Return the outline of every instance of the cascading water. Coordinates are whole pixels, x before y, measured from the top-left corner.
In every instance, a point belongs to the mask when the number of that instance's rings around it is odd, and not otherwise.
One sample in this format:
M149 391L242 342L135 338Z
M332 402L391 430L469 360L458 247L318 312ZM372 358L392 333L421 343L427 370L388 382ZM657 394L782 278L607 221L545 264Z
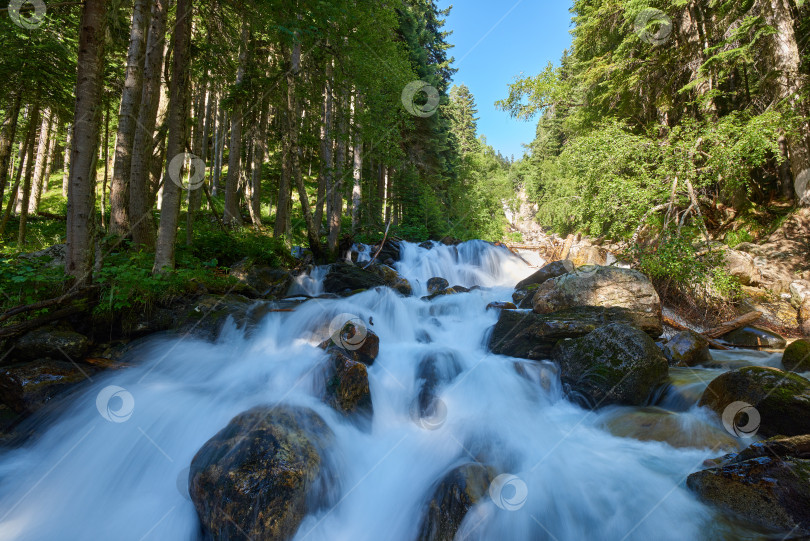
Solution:
M554 365L491 355L486 347L488 329L497 321L497 311L484 309L492 301L509 300L514 284L532 270L506 250L481 242L469 242L456 247L437 245L429 250L405 242L396 269L413 284L415 296L406 298L387 288L366 291L346 299L312 299L288 313L269 313L250 334L228 325L215 343L173 336L157 336L132 351L130 368L94 376L92 385L66 400L57 415L53 409L31 420L44 435L26 446L0 455L0 540L129 539L196 540L200 535L196 513L186 490L189 464L196 451L238 413L260 404L292 403L308 406L320 414L335 433L335 445L323 451L337 467L335 480L321 498L332 503L304 519L295 540L414 540L437 481L456 466L478 460L510 475L489 489L491 497L469 512L458 535L470 540L571 540L594 539L682 540L734 538L684 486L685 477L718 452L615 437L603 428L614 409L590 413L564 399ZM327 354L316 347L323 324L340 313L353 314L367 322L380 339L380 355L368 371L374 412L370 427L359 426L331 409L316 396L317 376ZM469 292L422 301L428 278L444 276L451 285L482 286ZM433 415L422 419L418 413L426 362L437 375ZM302 292L317 293L322 273L301 282ZM703 413L694 407L682 414L684 430Z

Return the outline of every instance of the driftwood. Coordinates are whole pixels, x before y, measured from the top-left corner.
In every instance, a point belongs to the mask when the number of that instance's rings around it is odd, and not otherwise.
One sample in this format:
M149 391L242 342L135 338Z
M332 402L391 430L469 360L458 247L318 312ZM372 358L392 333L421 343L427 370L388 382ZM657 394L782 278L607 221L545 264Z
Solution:
M705 336L712 338L717 338L735 330L746 326L757 321L761 318L762 313L758 311L752 311L733 320L722 324L705 332Z
M380 244L379 248L373 257L369 262L363 269L366 269L373 264L383 249L387 238L390 226L390 220L389 218L385 231L384 236Z
M666 316L663 316L663 323L677 330L680 331L691 330L685 326ZM713 349L722 350L727 350L732 349L718 342L704 333L697 333L702 335L709 343Z

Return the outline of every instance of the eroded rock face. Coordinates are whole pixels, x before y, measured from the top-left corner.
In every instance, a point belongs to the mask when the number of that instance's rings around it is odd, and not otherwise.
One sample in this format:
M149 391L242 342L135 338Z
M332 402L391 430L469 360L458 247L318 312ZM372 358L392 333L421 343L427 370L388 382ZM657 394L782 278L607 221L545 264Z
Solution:
M636 317L630 311L620 308L588 307L577 307L548 314L538 314L530 311L512 310L503 310L491 334L489 346L493 353L535 360L548 359L555 344L561 339L582 337L602 326L621 321L632 326L636 321Z
M80 362L89 348L88 338L81 334L68 330L49 328L41 328L27 333L18 340L15 345L17 357L27 360L32 360L44 358L50 358L68 361Z
M531 275L518 283L515 287L516 290L524 289L528 286L533 285L539 285L548 280L574 271L575 267L574 263L569 260L559 260L547 264Z
M787 344L785 339L775 333L768 330L753 326L747 326L731 332L723 336L722 339L732 346L737 347L761 348L770 349L783 349Z
M724 254L727 271L733 276L737 277L743 285L759 285L763 283L763 277L756 265L752 256L744 252L731 249L726 249Z
M663 353L671 364L677 366L694 366L708 364L712 361L709 351L709 342L702 335L690 330L685 330L677 334L663 346Z
M552 352L552 356L560 365L562 382L568 389L572 397L593 408L614 404L629 405L644 405L656 389L668 380L668 362L650 336L640 330L627 325L614 323L600 328L581 338L560 341Z
M807 436L796 438L781 438L757 443L737 455L727 457L716 467L694 473L687 478L687 486L705 501L732 515L769 529L793 535L810 534L810 462L807 458L810 450L810 441Z
M323 503L318 501L319 484L330 481L331 473L322 453L334 438L331 430L315 412L306 408L282 405L277 407L257 407L237 416L198 451L191 464L189 478L189 492L206 535L214 539L261 539L288 540L294 536L303 518Z
M810 382L802 377L792 373L769 367L747 367L722 374L711 382L704 393L699 404L715 411L725 422L747 427L750 422L737 418L739 408L735 403L743 403L754 407L760 419L757 427L750 427L751 430L758 428L758 434L766 437L778 435L792 436L810 433Z
M785 369L794 372L810 372L810 340L796 340L786 348L784 352L782 362Z
M663 332L661 305L659 297L651 282L642 274L635 270L612 267L586 266L569 273L547 280L538 287L533 297L533 308L535 312L545 314L576 307L588 306L592 307L623 308L627 314L632 316L634 325L655 337L660 336Z
M86 365L84 374L77 366L67 361L57 361L46 359L28 363L13 365L0 369L0 401L19 413L26 412L32 412L40 408L57 395L65 390L86 380L88 375L96 371L91 367Z
M494 470L477 463L469 463L456 468L446 475L437 486L432 496L417 539L419 541L453 541L468 511L477 503L486 496L490 485L495 477Z

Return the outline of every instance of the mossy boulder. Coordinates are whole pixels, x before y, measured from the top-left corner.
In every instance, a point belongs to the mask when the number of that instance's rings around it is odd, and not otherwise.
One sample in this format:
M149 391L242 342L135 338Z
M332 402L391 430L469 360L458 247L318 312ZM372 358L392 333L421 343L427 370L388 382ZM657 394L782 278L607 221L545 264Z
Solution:
M552 358L560 364L561 380L572 398L592 408L596 408L612 404L627 405L645 405L655 390L668 381L668 362L650 336L638 329L624 324L614 323L598 329L581 338L560 341L553 349Z
M216 295L206 294L187 304L178 305L175 312L175 321L174 328L177 333L190 335L204 339L212 340L216 338L230 316L239 327L246 327L249 322L249 314L255 302L245 296L237 294Z
M441 292L449 287L449 283L446 279L439 277L432 277L427 282L427 289L428 295L430 295Z
M531 284L515 291L512 295L512 299L518 308L525 309L523 308L532 309L533 305L532 301L534 293L540 285L537 284Z
M362 363L369 366L373 364L379 353L380 341L378 336L364 324L358 320L348 320L332 335L318 346L330 353L334 350L338 350L353 361Z
M453 541L457 534L468 511L481 500L487 497L489 487L495 476L494 470L478 463L468 463L454 469L445 476L434 489L417 538L418 541Z
M707 339L701 335L691 330L685 330L675 335L674 337L664 344L662 351L667 358L671 365L680 366L690 366L704 365L710 363L712 359L709 352L709 343Z
M322 453L333 440L333 433L319 416L307 408L282 405L277 407L256 407L237 416L223 429L203 445L192 460L189 476L189 492L207 539L264 539L285 540L292 539L304 517L325 502L318 501L317 487L333 475Z
M533 309L536 313L545 314L577 307L623 308L633 319L633 325L656 337L663 333L662 312L659 296L649 279L638 271L615 267L586 266L566 274L547 280L538 287L533 296Z
M771 349L781 349L785 347L787 343L785 339L777 334L769 330L754 326L748 326L732 331L721 338L730 345L736 347Z
M567 259L552 262L547 264L531 275L517 283L515 287L516 290L524 289L531 285L540 285L548 280L575 271L575 266L573 262Z
M389 287L397 291L403 295L408 296L412 295L412 287L408 280L403 277L394 269L387 265L381 264L373 264L366 270L368 270L384 280L384 283Z
M514 310L518 308L514 303L510 302L490 302L486 307L487 311L491 309L496 310Z
M653 441L664 442L676 448L690 448L711 449L715 451L733 451L738 449L738 441L721 428L709 423L686 417L685 415L658 408L649 407L638 409L622 408L611 414L604 420L604 426L612 434L619 437L632 438L641 441Z
M87 364L83 369L84 374L77 364L66 361L56 361L47 359L32 362L13 365L0 369L0 402L8 406L18 413L35 411L43 406L57 395L70 388L89 379L88 376L97 371Z
M79 333L69 330L47 327L28 332L15 343L15 356L21 360L33 360L45 358L49 358L69 361L80 362L89 349L89 341L87 337Z
M324 372L324 377L326 385L325 394L325 401L336 410L346 415L357 413L369 415L373 412L367 367L364 363L354 360L343 350L336 348L331 350Z
M706 389L698 405L710 408L723 418L725 423L748 426L749 421L737 418L739 411L728 410L735 407L735 403L743 403L754 407L759 417L758 434L768 437L778 435L790 436L810 433L810 381L796 374L769 367L747 367L727 372L714 379Z
M560 339L581 337L603 326L616 322L621 322L632 325L636 320L633 314L623 308L577 307L548 314L540 314L524 310L502 310L490 337L489 346L493 353L515 357L538 360L549 358L552 348Z
M785 369L794 372L806 372L810 371L810 340L802 340L795 341L787 347L783 354L782 363Z
M810 462L807 458L810 444L806 437L795 441L783 438L757 443L737 455L723 459L718 466L694 473L687 478L687 486L706 502L735 517L767 529L784 533L790 536L810 534Z
M252 297L261 298L275 298L284 296L293 284L294 278L290 272L283 269L254 264L248 260L243 260L230 267L229 274L237 279L244 286L244 292Z
M386 285L385 280L378 275L362 268L356 265L345 263L337 263L330 266L329 271L324 280L324 291L328 293L335 293L340 294L362 290L367 290L372 288Z

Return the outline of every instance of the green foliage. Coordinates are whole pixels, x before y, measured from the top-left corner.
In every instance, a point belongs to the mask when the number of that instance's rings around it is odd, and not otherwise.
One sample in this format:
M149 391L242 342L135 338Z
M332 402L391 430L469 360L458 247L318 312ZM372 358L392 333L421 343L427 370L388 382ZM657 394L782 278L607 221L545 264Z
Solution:
M248 258L257 263L270 266L286 266L292 264L293 260L287 248L283 238L273 238L265 232L260 232L248 227L228 230L227 232L220 229L214 224L208 223L206 228L198 228L193 245L189 248L181 248L181 250L188 250L189 254L200 261L211 262L218 266L229 267L240 260Z
M750 234L748 230L744 229L734 231L730 231L726 234L725 238L725 242L729 247L734 248L740 244L745 243L753 242L755 241L754 237Z
M0 257L0 307L7 309L21 305L33 304L42 300L58 296L63 293L66 283L63 265L53 265L51 257L31 258L8 257Z

